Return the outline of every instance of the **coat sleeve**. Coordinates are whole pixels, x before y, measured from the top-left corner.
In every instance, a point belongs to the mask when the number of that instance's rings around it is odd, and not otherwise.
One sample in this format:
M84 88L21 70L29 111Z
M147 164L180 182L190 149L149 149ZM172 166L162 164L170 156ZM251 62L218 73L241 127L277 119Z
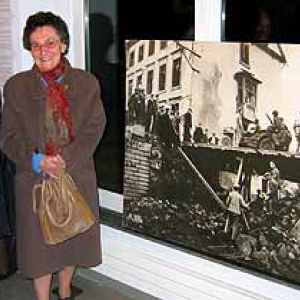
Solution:
M85 122L76 135L73 141L62 149L62 156L65 161L67 166L67 170L71 172L75 167L79 167L87 161L92 159L95 150L103 134L106 122L106 118L102 101L101 96L99 84L97 83L91 96L91 100L87 101L89 106L87 112L88 112L85 118Z
M17 88L13 84L9 83L4 86L4 102L2 120L0 146L3 152L8 158L14 162L19 170L28 171L31 169L30 160L30 151L28 146L26 137L24 135L21 122L20 114L13 91Z

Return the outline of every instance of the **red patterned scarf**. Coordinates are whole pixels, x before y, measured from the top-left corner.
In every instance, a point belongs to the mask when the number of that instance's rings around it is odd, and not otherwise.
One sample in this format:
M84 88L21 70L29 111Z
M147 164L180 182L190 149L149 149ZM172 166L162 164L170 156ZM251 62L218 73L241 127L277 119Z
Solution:
M46 98L46 113L45 136L45 153L48 155L55 155L61 152L61 147L71 142L74 138L72 118L71 117L68 100L65 93L64 87L61 83L61 81L66 64L66 59L63 57L57 67L52 70L45 72L39 72L45 84Z

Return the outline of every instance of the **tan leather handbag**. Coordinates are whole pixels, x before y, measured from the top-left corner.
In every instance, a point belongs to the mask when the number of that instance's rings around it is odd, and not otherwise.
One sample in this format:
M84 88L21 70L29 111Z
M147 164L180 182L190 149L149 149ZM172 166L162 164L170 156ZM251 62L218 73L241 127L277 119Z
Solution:
M38 214L45 243L51 245L59 243L71 238L78 234L83 232L90 228L94 224L96 219L93 213L78 190L71 176L67 172L62 172L57 178L51 177L50 179L46 179L40 184L36 184L33 189L33 211ZM37 205L37 194L40 189L40 196L41 196L39 205Z

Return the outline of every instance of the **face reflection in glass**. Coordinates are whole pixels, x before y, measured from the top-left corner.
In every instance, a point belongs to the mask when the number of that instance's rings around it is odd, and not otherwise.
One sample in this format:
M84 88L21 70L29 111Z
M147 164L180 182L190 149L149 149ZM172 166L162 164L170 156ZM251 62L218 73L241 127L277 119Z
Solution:
M259 14L258 18L258 22L256 30L255 39L261 41L265 41L270 37L271 29L271 19L269 15L264 11L260 11Z

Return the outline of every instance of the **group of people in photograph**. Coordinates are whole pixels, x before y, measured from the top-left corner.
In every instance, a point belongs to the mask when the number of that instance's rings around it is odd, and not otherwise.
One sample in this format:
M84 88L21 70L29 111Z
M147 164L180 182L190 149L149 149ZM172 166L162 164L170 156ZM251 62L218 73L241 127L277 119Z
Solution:
M261 216L273 221L271 225L276 225L276 219L280 214L281 211L289 208L298 207L300 204L300 183L296 183L285 180L281 177L281 173L276 163L272 159L269 163L269 168L261 177L261 187L257 188L256 193L251 195L249 199L244 195L243 184L235 183L232 188L228 193L225 203L227 210L227 217L225 222L224 231L226 233L230 232L232 240L235 240L238 234L238 228L242 226L248 230L250 229L247 219L249 214L255 214L256 217Z
M220 139L213 131L211 134L207 128L204 129L200 123L193 130L193 113L192 108L188 108L185 113L180 115L178 107L166 104L159 100L159 95L151 94L147 95L142 88L136 88L133 94L129 97L128 104L128 114L127 123L129 126L136 125L140 125L144 126L146 134L153 134L158 135L164 145L168 146L191 145L201 143L205 143L215 145L219 145Z
M276 270L281 272L293 262L299 259L299 244L297 240L299 233L300 184L288 181L283 179L277 163L272 160L268 163L269 169L261 176L262 182L262 187L257 188L256 193L252 195L250 199L246 199L243 190L243 184L235 183L225 199L226 211L224 215L223 232L233 244L234 248L238 250L244 260L253 262L270 270ZM291 272L298 272L299 265L296 266ZM289 249L290 252L285 252Z
M264 129L261 127L259 118L255 118L252 122L237 121L236 130L232 130L232 134L228 136L224 132L220 135L204 127L201 122L194 120L192 108L188 107L182 114L180 112L178 104L171 105L165 103L165 100L161 100L159 94L146 94L143 88L136 87L134 91L128 100L127 125L132 126L138 124L144 126L146 134L155 134L159 136L163 144L171 146L208 144L213 145L249 146L250 147L265 147L266 145L252 144L248 144L247 139L257 137L257 143L262 137L261 132L267 132L270 141L266 146L275 148L267 150L292 151L289 149L293 138L292 134L293 132L296 143L296 154L300 149L300 118L296 120L291 131L287 126L284 119L277 110L272 110L272 116L266 115L271 124ZM228 143L226 141L230 139Z

